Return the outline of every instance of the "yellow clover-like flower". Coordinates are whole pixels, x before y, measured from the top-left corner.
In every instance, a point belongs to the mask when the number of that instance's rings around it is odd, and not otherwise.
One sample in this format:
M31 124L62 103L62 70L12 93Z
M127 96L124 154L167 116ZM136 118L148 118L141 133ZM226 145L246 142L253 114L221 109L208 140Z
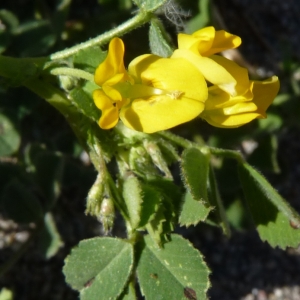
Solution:
M149 54L140 56L133 60L129 66L128 73L125 69L123 63L124 47L121 39L115 38L110 43L107 57L103 63L96 69L95 78L95 82L103 89L98 89L92 94L97 107L102 110L102 114L99 122L100 128L107 129L114 127L118 123L119 113L121 119L126 126L132 129L149 133L167 129L191 120L197 117L204 110L204 103L208 95L208 90L204 77L194 65L182 58L162 58L158 56Z
M178 34L178 49L174 51L172 57L179 57L184 58L196 66L203 75L207 81L214 85L216 85L221 89L232 96L246 93L249 88L249 81L247 69L240 67L235 63L223 57L215 55L214 54L225 50L238 47L241 43L241 39L237 36L231 34L223 30L216 31L213 27L207 27L193 33L192 35L184 34Z
M228 94L216 86L209 87L209 93L208 98L205 104L205 109L200 116L200 117L204 119L210 124L216 127L227 128L233 128L241 126L257 118L266 118L266 111L274 99L278 92L279 88L279 82L278 77L274 76L266 81L251 81L249 92L243 95L235 96L233 97Z

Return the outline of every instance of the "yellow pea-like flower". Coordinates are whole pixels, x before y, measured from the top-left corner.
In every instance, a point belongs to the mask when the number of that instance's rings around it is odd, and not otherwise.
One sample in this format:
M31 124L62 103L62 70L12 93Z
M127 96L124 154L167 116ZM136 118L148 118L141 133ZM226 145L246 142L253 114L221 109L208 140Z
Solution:
M153 94L146 97L135 97L127 106L123 106L120 112L120 117L125 125L130 128L148 133L168 129L196 118L204 110L204 103L207 98L207 85L201 73L192 64L181 58L163 58L151 54L138 57L130 63L128 71L135 81L144 88L150 87L162 92Z
M228 128L241 126L257 118L266 118L266 110L277 94L279 89L279 82L276 76L262 82L249 80L247 69L240 67L235 62L214 54L221 51L238 47L241 42L240 38L223 30L217 31L212 27L208 27L195 32L191 35L179 34L178 39L179 49L175 50L170 58L164 58L150 54L140 55L129 64L128 72L125 68L123 60L125 48L122 39L114 38L110 43L107 57L97 68L95 74L95 83L100 86L93 94L95 104L102 112L99 122L101 129L109 129L115 127L120 118L125 126L135 130L150 133L168 129L189 121L199 116L214 126ZM210 86L208 89L206 80Z
M182 34L178 34L178 49L174 51L172 57L179 57L184 58L196 66L203 75L207 81L223 90L233 96L240 94L246 93L249 86L248 70L241 67L235 63L223 57L214 55L216 53L229 49L238 47L241 43L241 39L237 36L231 34L223 30L216 31L213 27L207 27L193 33L192 35Z
M102 114L99 123L100 127L104 129L109 129L115 126L119 119L119 110L125 102L125 100L121 94L115 86L121 83L133 82L125 69L123 60L124 54L124 45L121 39L115 38L111 40L109 45L108 54L105 60L100 64L96 70L94 79L95 83L102 87L102 89L98 89L94 91L93 96L94 101L97 107L101 110Z
M276 76L264 81L251 81L249 90L246 94L233 97L216 86L209 87L209 91L208 98L205 104L205 110L201 113L200 117L206 120L210 124L216 127L227 128L233 128L241 126L257 118L266 118L266 111L278 93L279 87L279 81L277 76Z
M162 58L158 56L149 54L140 56L133 60L130 64L127 72L123 64L124 47L123 43L120 39L116 38L110 42L107 58L104 61L96 70L95 77L95 81L101 88L94 91L93 96L96 106L103 112L99 121L100 128L109 129L116 125L120 116L121 119L126 126L132 129L148 133L152 133L158 131L168 129L196 118L204 110L204 103L207 98L208 92L207 85L203 76L195 66L184 59L180 58Z

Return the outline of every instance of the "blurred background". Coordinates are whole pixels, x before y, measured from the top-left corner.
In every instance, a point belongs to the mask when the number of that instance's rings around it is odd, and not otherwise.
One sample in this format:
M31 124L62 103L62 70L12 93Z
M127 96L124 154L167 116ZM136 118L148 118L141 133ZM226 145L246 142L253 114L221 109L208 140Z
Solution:
M63 261L73 247L81 240L103 234L101 225L97 220L85 215L85 199L88 191L95 179L96 174L88 158L63 117L43 100L18 84L0 77L0 276L0 286L13 291L15 299L27 300L32 299L78 299L78 294L67 286L62 273ZM176 47L176 33L184 31L190 33L209 24L242 37L242 46L234 50L226 51L223 55L248 68L251 78L261 80L276 74L280 77L281 91L268 111L268 119L254 121L238 129L216 129L199 119L177 127L173 131L182 136L210 146L240 150L251 164L258 168L284 197L300 212L300 35L300 2L295 0L173 0L157 12ZM259 239L244 207L234 161L215 160L221 193L234 234L229 238L224 237L219 229L203 224L187 229L178 227L177 231L189 239L204 255L207 263L212 270L209 298L213 300L251 300L278 299L300 300L300 249L275 250ZM16 57L30 57L45 56L98 35L120 24L133 16L136 10L130 0L0 0L0 54ZM135 56L149 52L148 25L144 25L123 37L126 47L125 66ZM32 222L40 206L44 206L50 202L55 204L46 221L46 234L37 233ZM111 236L122 236L124 229L118 219ZM18 262L10 259L18 252ZM28 208L28 198L35 205ZM31 213L30 217L22 212L27 209Z

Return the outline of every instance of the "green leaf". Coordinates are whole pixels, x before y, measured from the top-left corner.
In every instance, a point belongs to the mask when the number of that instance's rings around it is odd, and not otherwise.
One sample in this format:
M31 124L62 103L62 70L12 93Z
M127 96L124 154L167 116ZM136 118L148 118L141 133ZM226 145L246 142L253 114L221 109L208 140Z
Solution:
M2 192L2 199L4 206L5 211L8 213L9 217L17 222L24 223L36 222L40 220L43 216L43 211L41 206L38 200L30 191L30 190L17 179L13 179L12 181L5 186Z
M208 156L202 153L199 149L195 148L188 148L183 152L181 165L182 173L183 180L188 190L191 194L194 199L200 201L200 200L204 201L208 201L207 190L207 183L209 171L209 160Z
M3 156L8 156L12 154L17 151L20 145L21 139L19 134L11 120L3 114L0 113L0 157Z
M103 62L107 55L107 51L102 51L100 47L90 47L86 49L80 51L75 54L73 60L74 67L85 70L86 71L92 73L94 73L96 68L98 67L101 62Z
M144 226L155 218L155 213L157 212L162 201L162 196L159 191L149 186L145 185L142 186L143 200L141 210L139 228L143 228Z
M70 255L66 258L63 270L66 277L66 281L71 285L73 289L80 291L80 300L98 300L101 294L101 299L116 299L122 292L130 275L133 265L133 248L131 244L119 239L105 237L103 238L95 238L81 241L77 247L73 249Z
M152 18L150 25L149 34L149 38L151 53L163 57L169 57L173 54L173 50L169 43L170 43L170 38L167 34L164 28L162 23L157 19Z
M10 79L10 86L19 86L24 84L34 77L38 76L43 66L47 60L47 58L14 58L0 55L0 76Z
M180 161L180 158L175 148L172 144L167 141L163 139L159 139L157 143L168 165L172 164L172 163Z
M44 257L48 259L54 256L58 251L64 244L57 229L53 216L51 213L47 213L44 218L44 226L40 234L39 243L39 248L42 253L43 253Z
M134 3L142 10L144 10L148 12L153 12L159 8L160 7L168 1L166 0L133 0Z
M154 216L154 219L147 223L146 228L153 241L155 242L157 246L161 247L164 241L165 242L166 240L164 234L164 223L167 221L164 213L165 209L161 204L158 209Z
M127 178L124 182L123 189L123 197L125 201L127 208L129 214L130 222L132 229L136 229L139 225L141 218L141 207L143 202L141 186L140 183L137 178L133 175Z
M184 226L188 227L191 225L195 225L202 221L203 222L205 221L213 207L207 207L200 201L195 201L192 196L188 191L185 195L181 213L179 218L179 222L180 226Z
M180 213L182 204L182 189L180 188L176 185L172 181L161 178L157 179L153 179L148 181L149 185L151 185L154 189L158 191L162 194L164 198L168 198L171 203L172 203L174 211L177 215Z
M274 189L261 174L259 174L256 170L246 163L244 163L239 165L238 169L240 178L247 202L260 236L263 241L267 241L272 247L278 246L283 249L287 247L297 247L300 242L300 230L294 229L300 227L300 217L297 213Z
M149 236L144 236L144 244L140 243L140 258L138 261L137 270L138 280L143 294L147 300L168 299L184 300L189 299L206 299L206 293L210 285L208 277L209 271L203 260L202 255L189 242L178 235L172 233L171 241L165 244L163 249L158 248ZM194 298L187 298L190 294L194 295Z
M82 113L97 123L100 118L100 111L96 106L93 101L92 94L87 92L82 88L80 87L76 87L76 88L72 90L69 94L71 98L72 102Z

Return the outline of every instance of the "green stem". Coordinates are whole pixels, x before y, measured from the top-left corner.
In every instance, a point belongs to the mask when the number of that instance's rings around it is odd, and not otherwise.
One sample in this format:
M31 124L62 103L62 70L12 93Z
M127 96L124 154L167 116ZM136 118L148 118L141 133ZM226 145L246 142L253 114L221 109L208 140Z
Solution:
M94 82L94 75L83 70L74 68L63 67L59 67L57 68L52 69L48 72L53 75L61 75L72 76Z
M168 131L162 131L155 133L157 134L168 140L169 140L178 145L184 148L189 148L193 146L193 143L187 140L172 133Z
M216 148L212 147L208 147L209 150L212 154L226 158L229 158L234 159L241 163L245 162L244 161L244 159L241 153L237 151L224 149Z
M137 15L115 28L87 41L72 47L52 54L50 57L51 60L63 59L68 57L76 53L81 50L97 45L102 45L109 42L112 38L117 36L121 36L137 27L142 25L148 22L152 16L152 12L140 11Z

